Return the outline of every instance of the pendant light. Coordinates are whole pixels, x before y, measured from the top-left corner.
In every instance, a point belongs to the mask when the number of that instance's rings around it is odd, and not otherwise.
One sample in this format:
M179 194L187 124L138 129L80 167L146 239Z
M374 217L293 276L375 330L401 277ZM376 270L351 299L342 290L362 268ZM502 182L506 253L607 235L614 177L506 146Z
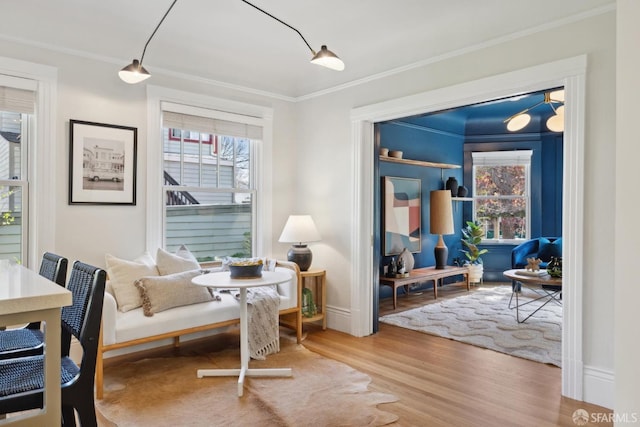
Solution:
M548 105L553 111L554 115L549 118L546 123L547 128L554 132L562 132L564 129L564 90L556 90L558 91L546 92L544 94L544 100L511 116L503 121L507 124L507 129L512 132L519 131L528 125L531 120L531 116L528 112L537 107L544 104ZM562 104L556 108L553 104Z
M151 40L168 14L176 3L178 0L174 0L162 18L145 44L142 53L140 60L134 58L133 62L120 70L118 74L121 80L130 84L135 84L143 81L152 76L142 65L142 63L148 45Z
M311 63L325 67L333 70L340 71L344 70L345 66L343 61L334 53L327 49L327 45L322 45L319 52L314 51L300 31L266 11L246 0L240 0L245 3L282 24L296 32L302 39L311 52L312 56Z

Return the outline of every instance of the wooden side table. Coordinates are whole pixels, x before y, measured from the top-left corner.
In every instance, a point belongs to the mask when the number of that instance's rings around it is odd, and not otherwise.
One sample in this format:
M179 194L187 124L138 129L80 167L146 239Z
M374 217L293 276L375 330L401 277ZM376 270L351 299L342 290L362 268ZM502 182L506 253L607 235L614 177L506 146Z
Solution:
M302 322L305 323L322 320L322 329L326 331L326 270L312 268L308 270L300 272L302 281L302 287L310 289L314 297L314 301L318 310L317 314L311 317L302 316Z

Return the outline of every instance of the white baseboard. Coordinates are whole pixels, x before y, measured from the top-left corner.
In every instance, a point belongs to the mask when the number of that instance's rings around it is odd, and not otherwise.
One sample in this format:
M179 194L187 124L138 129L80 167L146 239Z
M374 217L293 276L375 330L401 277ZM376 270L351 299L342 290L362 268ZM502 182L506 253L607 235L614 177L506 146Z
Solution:
M591 366L584 366L583 373L583 401L598 405L610 409L614 409L615 381L615 377L614 372Z
M352 330L352 315L350 311L345 309L334 307L328 306L326 307L327 323L327 327L331 329L353 335Z

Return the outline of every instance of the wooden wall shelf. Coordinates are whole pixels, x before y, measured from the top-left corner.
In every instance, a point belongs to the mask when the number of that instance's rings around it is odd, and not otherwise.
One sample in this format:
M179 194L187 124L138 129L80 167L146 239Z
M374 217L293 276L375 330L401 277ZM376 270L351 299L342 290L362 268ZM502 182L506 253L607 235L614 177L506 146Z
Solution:
M417 166L437 168L444 169L454 169L461 168L461 166L452 164L440 163L431 162L408 159L401 159L392 157L384 156L379 156L381 162L382 161L394 163L413 165Z

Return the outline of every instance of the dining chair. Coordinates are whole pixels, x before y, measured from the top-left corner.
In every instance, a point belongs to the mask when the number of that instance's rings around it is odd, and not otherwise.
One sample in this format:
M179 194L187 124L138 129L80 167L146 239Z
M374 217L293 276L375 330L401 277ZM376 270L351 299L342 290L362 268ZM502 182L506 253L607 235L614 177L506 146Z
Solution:
M95 369L106 279L106 272L101 269L75 260L66 288L72 293L73 304L62 308L61 319L62 334L61 381L62 422L64 426L75 426L75 411L82 427L95 427L97 424L95 411L94 390ZM44 355L37 355L12 359L0 360L0 414L5 414L43 407L44 378ZM69 356L71 337L76 338L82 346L83 352L81 363L77 365Z
M33 355L42 354L43 349L44 335L40 327L40 322L33 322L23 327L9 329L0 331L0 359L5 359ZM67 258L48 252L43 255L40 267L39 274L44 277L64 287L66 278L68 262Z

